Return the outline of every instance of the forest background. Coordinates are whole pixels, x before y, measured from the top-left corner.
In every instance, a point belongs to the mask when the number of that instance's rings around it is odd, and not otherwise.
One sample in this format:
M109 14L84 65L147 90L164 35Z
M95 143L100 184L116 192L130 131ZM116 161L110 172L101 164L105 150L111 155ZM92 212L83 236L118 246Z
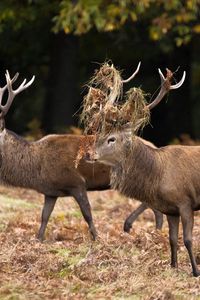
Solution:
M32 86L15 100L7 117L7 127L20 134L26 134L38 137L42 134L55 132L60 133L70 131L71 126L78 126L78 116L81 103L86 92L85 85L101 62L111 59L116 66L123 70L122 74L124 78L128 77L136 67L140 60L142 64L141 69L135 80L126 85L127 89L133 86L140 86L147 94L147 101L159 89L160 81L157 70L159 66L164 72L166 66L175 72L180 65L179 72L173 74L178 81L184 69L188 73L184 84L179 90L171 92L161 104L152 113L151 123L144 131L143 136L159 145L164 145L183 135L187 134L196 139L200 139L200 5L200 1L187 0L183 1L175 0L126 0L117 0L113 1L99 0L58 1L38 0L1 0L0 5L0 84L4 84L4 73L7 68L12 75L19 70L21 78L29 78L34 74L37 78Z

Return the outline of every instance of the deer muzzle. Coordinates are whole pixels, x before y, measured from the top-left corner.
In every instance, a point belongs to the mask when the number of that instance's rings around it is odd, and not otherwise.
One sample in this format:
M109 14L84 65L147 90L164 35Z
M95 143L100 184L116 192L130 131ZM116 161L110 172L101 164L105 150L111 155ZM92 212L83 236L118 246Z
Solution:
M86 152L86 153L84 157L84 158L87 162L91 162L91 163L95 162L99 159L99 155L95 152L90 153L92 152Z

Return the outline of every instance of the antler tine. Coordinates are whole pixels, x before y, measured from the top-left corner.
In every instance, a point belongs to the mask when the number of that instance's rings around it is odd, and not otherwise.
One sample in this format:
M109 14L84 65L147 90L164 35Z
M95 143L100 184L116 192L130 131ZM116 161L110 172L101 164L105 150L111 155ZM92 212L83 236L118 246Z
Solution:
M1 88L0 86L0 104L2 101L3 95L7 87L7 83L5 86ZM16 73L12 79L10 79L12 83L15 82L19 75L19 73Z
M11 83L14 83L17 79L19 75L18 71L11 80ZM9 74L8 71L8 70L5 71ZM9 75L9 76L10 76L11 75Z
M170 89L170 90L173 89L177 89L177 88L181 87L185 80L186 74L185 70L183 73L182 79L176 84L171 86Z
M141 60L138 64L137 69L135 71L128 79L122 80L122 83L126 83L132 80L136 75L139 71L141 64Z
M33 76L31 80L25 84L26 82L26 78L19 87L15 90L12 89L12 83L18 78L19 74L20 73L16 73L14 77L11 80L8 70L7 70L5 75L6 77L7 84L6 86L8 89L8 99L5 105L2 105L0 100L0 107L1 113L4 117L6 115L12 103L15 96L22 91L30 86L33 82L35 78L35 76Z
M182 78L177 84L173 85L171 85L170 81L173 75L173 74L169 69L165 69L167 70L167 75L165 78L164 76L160 69L158 69L159 74L161 79L161 88L158 95L157 96L155 100L153 100L149 105L145 106L150 110L156 106L170 90L176 89L180 87L183 83L185 79L186 73L184 70Z

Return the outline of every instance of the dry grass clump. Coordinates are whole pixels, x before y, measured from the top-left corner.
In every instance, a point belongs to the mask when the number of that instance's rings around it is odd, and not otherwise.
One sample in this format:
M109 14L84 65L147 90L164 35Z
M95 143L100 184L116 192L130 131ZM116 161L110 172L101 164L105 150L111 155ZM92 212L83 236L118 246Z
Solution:
M134 135L139 128L145 125L149 119L149 112L146 106L145 96L142 90L138 88L133 88L128 91L123 99L122 95L123 81L119 71L112 65L105 63L100 68L88 84L88 94L84 97L83 106L83 110L80 119L84 125L86 134L107 134L114 128L118 131L126 126L131 127Z
M82 137L79 148L76 158L75 163L75 167L77 168L79 164L80 160L84 158L86 153L91 154L92 150L94 147L95 142L96 138L97 137L93 135L87 135Z
M103 64L102 64L99 70L96 70L94 75L90 81L88 86L93 86L100 89L104 94L108 96L108 101L112 103L120 99L122 92L123 85L120 73L120 71L115 68L112 63L111 66L108 62Z
M147 210L137 221L134 225L130 235L122 232L124 218L139 204L118 195L113 191L89 193L95 222L99 235L96 242L91 241L87 226L82 217L79 209L72 199L59 199L48 226L46 241L42 244L35 240L35 234L39 227L41 208L41 196L31 190L24 194L24 190L4 188L0 190L5 195L1 197L0 207L0 299L8 300L13 299L21 300L28 299L52 299L56 300L73 299L153 299L197 299L200 294L199 279L192 277L188 257L180 236L179 241L179 270L170 269L170 254L168 242L168 231L166 222L162 232L154 230L155 225L151 210ZM199 233L200 222L198 217L194 227L194 242L195 252L200 256L198 246L200 242ZM14 198L17 193L18 197L24 196L24 200Z

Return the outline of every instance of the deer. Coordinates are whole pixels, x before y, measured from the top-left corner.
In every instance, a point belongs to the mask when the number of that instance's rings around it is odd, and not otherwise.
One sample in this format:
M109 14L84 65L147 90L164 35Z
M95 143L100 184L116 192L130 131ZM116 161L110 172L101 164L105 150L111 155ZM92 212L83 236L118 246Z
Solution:
M192 268L193 275L197 278L200 274L193 251L192 242L192 235L194 219L194 211L200 210L200 146L169 145L161 148L153 148L143 142L130 128L130 124L126 123L121 130L113 130L105 135L100 133L96 139L93 154L90 154L89 159L94 162L100 162L105 164L111 166L111 187L117 190L127 197L135 198L166 215L169 228L169 239L171 254L171 267L178 268L177 257L177 246L180 218L183 229L183 240L189 256ZM159 68L161 83L161 88L159 93L156 98L145 107L150 110L160 103L166 94L171 90L178 89L184 82L186 73L184 72L181 80L176 84L172 85L168 77L164 76Z
M76 169L75 164L75 160L81 144L85 136L83 135L58 134L48 135L39 140L32 142L28 141L5 127L5 117L16 95L20 93L32 85L35 77L26 83L26 78L16 90L12 89L12 84L18 79L19 72L11 79L8 71L6 71L6 85L0 89L0 183L5 185L33 189L44 195L44 203L42 212L40 229L37 235L38 240L43 241L48 221L56 203L58 197L73 196L79 206L83 216L89 227L92 239L96 239L96 230L93 221L90 206L87 195L87 191L105 190L110 188L110 167L97 163L93 165L82 159ZM129 221L127 226L131 227L132 223L137 217L141 213L147 208L147 204L141 204ZM158 228L162 228L162 214L155 212L156 224ZM8 97L6 103L2 104L3 97L6 90L8 91Z

